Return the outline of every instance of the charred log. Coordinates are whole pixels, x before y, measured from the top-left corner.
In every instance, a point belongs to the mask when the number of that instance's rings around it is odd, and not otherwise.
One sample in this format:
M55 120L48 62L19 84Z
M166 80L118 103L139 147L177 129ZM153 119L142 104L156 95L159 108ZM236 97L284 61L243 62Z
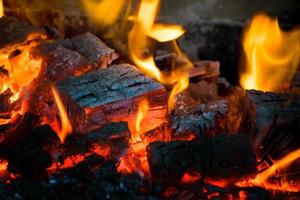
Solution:
M57 87L60 91L61 95L65 97L66 102L65 103L69 109L69 115L74 126L79 133L86 133L96 129L110 122L118 122L123 121L130 123L134 122L137 115L137 110L140 99L148 99L150 107L148 117L145 121L148 121L147 126L145 131L153 129L166 121L166 90L162 85L145 76L134 67L126 64L119 65L114 65L104 70L100 70L83 75L79 77L74 77L58 83Z
M25 22L18 21L16 18L12 17L1 17L0 20L0 54L6 54L8 55L14 51L18 49L18 50L22 50L24 46L28 45L31 41L45 39L48 37L46 32L43 28L29 24Z
M147 147L149 165L152 178L156 180L165 181L179 181L185 172L189 170L200 173L204 181L211 182L211 180L223 180L227 186L236 182L244 178L250 177L256 174L256 158L249 139L246 135L237 135L220 135L210 139L206 139L199 141L179 141L163 143L164 142L158 142L152 143Z
M273 159L278 159L288 152L300 147L299 144L300 121L300 97L292 94L277 94L268 92L252 91L247 91L246 94L245 114L243 124L242 126L254 139L255 148L258 150L259 158L269 156Z

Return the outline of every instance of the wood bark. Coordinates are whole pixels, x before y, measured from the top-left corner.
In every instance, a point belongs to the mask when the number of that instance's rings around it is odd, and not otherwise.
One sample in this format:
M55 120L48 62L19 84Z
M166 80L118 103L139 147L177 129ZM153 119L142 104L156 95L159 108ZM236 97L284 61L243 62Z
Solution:
M129 127L134 126L136 120L138 107L139 102L143 99L147 99L149 103L149 110L144 120L144 129L142 132L150 130L158 126L166 121L166 89L161 85L143 74L133 66L125 64L121 64L119 65L114 65L104 70L100 70L77 77L72 77L64 81L58 82L57 87L64 98L69 111L69 115L76 130L81 133L87 133L110 122L117 122L124 121L129 123Z

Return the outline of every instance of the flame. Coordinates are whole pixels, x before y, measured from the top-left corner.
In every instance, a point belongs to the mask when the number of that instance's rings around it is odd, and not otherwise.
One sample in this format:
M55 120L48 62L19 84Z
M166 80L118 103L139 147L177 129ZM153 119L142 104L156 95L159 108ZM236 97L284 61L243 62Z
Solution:
M104 26L110 25L114 23L118 18L126 2L126 0L103 0L99 1L91 0L81 0L81 2L90 18L95 22Z
M11 104L12 103L19 99L19 95L21 91L22 88L30 84L39 74L41 67L41 60L37 60L30 58L28 50L24 50L18 55L12 58L9 58L8 55L3 55L0 57L4 58L0 64L4 66L4 68L2 68L8 72L8 76L1 78L0 85L0 94L4 92L8 89L13 93L13 95L10 99Z
M158 81L164 84L168 84L175 85L173 89L169 98L168 104L169 112L174 108L174 100L177 95L182 91L188 87L189 81L188 72L187 70L191 65L190 61L180 52L178 48L174 48L177 54L184 57L187 62L186 66L182 67L169 75L165 75L159 70L154 61L153 52L149 52L151 45L151 41L149 37L154 39L160 42L165 42L172 41L183 35L185 31L181 26L177 25L170 25L155 23L155 18L157 14L160 1L158 0L142 0L139 9L139 11L136 17L131 17L134 23L132 30L128 33L128 44L130 56L135 64L145 73L150 76L154 78Z
M276 171L285 167L286 167L297 159L299 159L300 157L300 149L299 149L290 153L278 161L270 167L264 171L260 173L253 179L236 183L236 185L241 187L254 186L259 186L263 187L267 189L274 189L278 190L296 192L300 191L300 186L297 188L291 187L290 188L288 183L283 183L280 185L276 185L268 182L268 178L274 175L275 175Z
M140 138L142 127L142 123L144 119L148 113L149 109L149 104L147 100L146 99L142 99L144 100L141 100L138 106L138 113L134 128L131 132L132 134L132 138L133 142L141 141L141 136Z
M4 11L3 0L0 0L0 17L4 16Z
M67 135L71 134L73 131L73 129L70 120L69 120L67 112L64 106L60 96L59 96L58 92L55 87L51 87L52 91L57 107L58 107L61 120L61 128L60 130L56 130L57 133L59 138L60 138L61 143L64 143L64 141Z
M241 75L240 82L244 89L254 89L266 91L277 91L290 83L299 64L300 46L300 30L296 29L289 32L284 32L280 29L279 24L277 19L273 19L263 14L259 14L254 17L250 25L245 32L243 40L243 47L246 57L246 72Z

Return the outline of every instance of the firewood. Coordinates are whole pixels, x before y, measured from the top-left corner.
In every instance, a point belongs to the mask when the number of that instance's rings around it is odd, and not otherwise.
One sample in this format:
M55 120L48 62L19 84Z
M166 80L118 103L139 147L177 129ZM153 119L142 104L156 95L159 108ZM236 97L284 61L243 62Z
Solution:
M100 70L77 77L71 77L64 81L58 82L57 87L61 94L64 98L69 112L69 116L77 132L82 133L87 133L100 127L110 122L118 122L122 121L134 123L136 121L138 106L139 102L143 99L147 99L149 103L150 107L149 111L144 120L146 126L142 132L153 129L166 121L166 89L160 84L144 75L133 66L125 64L121 64L119 65L114 65L104 70Z
M14 51L18 49L20 50L25 46L32 41L37 40L45 39L47 38L47 34L46 32L43 28L29 24L25 22L18 21L16 18L12 17L1 17L0 20L0 54L9 54Z
M97 37L91 33L87 32L87 33L79 35L69 39L63 39L57 40L50 42L46 41L41 44L37 47L32 50L31 53L33 57L40 57L45 58L48 53L54 51L59 45L67 49L78 53L85 58L92 64L96 64L100 68L106 68L110 64L119 56L114 50L110 48L105 44Z
M260 158L267 156L263 154L273 155L273 159L278 159L285 153L290 152L292 148L300 147L299 144L298 134L300 131L300 97L293 94L277 94L269 92L264 92L251 90L246 92L246 99L244 108L245 108L243 120L241 127L250 134L253 138L254 145L258 152Z
M171 119L171 125L172 135L173 139L185 137L185 134L189 134L194 133L197 138L200 138L204 136L210 135L214 135L220 132L224 126L226 119L229 107L228 102L224 100L212 102L206 105L205 104L201 104L194 109L193 113L186 115L173 116Z
M200 141L186 141L158 142L151 143L147 148L149 165L152 179L159 181L180 181L183 175L187 171L191 171L199 173L204 181L216 180L223 180L226 185L235 184L235 181L254 176L256 173L256 160L254 152L252 148L250 138L243 134L237 134L235 135L219 135L209 139L204 139Z

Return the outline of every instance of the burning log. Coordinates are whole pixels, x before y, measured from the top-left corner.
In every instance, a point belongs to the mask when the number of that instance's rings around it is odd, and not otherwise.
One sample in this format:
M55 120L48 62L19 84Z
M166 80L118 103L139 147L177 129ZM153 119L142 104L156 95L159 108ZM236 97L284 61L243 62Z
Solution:
M172 137L175 139L177 138L181 138L185 136L185 134L195 133L198 138L209 135L214 135L224 128L228 111L229 103L224 100L213 102L207 105L203 104L200 105L195 108L194 112L188 115L178 116L173 116L171 120L171 128L173 131Z
M251 145L250 139L245 135L238 134L236 135L219 135L210 139L204 139L200 141L174 141L165 143L163 142L155 142L150 144L147 149L148 155L148 159L151 175L154 180L165 181L180 181L186 171L192 171L201 175L201 179L207 182L212 183L218 182L226 185L224 186L233 184L238 180L250 177L256 174L256 160L254 152Z
M275 153L271 157L276 160L286 153L289 152L295 148L299 148L299 143L298 134L300 131L299 123L300 117L300 97L292 94L277 94L269 92L263 92L251 90L246 92L245 114L242 126L249 134L253 136L255 148L258 150L259 158L265 157L266 155L270 156L271 152Z
M147 122L144 131L151 130L166 121L166 90L163 86L144 75L131 65L122 64L120 65L114 65L104 70L100 70L83 75L79 77L72 77L64 81L58 82L57 87L64 99L69 111L69 115L74 126L77 132L82 133L87 133L100 127L110 122L118 122L123 121L128 122L130 127L134 122L137 116L138 103L143 99L147 99L150 106L149 113L143 120Z
M51 52L61 46L67 49L79 53L83 57L89 61L91 65L95 64L101 68L105 68L113 61L118 58L118 54L112 49L102 42L99 38L92 34L87 32L87 33L74 37L70 39L59 40L49 43L47 42L43 43L33 50L32 53L34 57L39 57L44 58Z
M30 42L38 40L45 39L48 37L46 32L43 28L29 24L28 23L19 21L13 17L1 17L0 20L0 54L5 54L9 55L11 53L16 50L22 50L24 46L28 45Z

